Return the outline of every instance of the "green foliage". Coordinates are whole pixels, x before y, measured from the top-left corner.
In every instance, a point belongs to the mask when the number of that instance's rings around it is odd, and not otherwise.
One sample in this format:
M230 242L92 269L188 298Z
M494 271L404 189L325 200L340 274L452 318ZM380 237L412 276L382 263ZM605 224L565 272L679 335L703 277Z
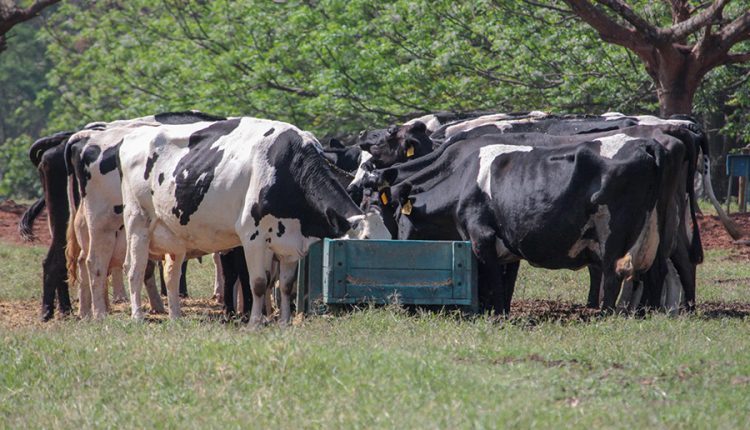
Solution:
M45 75L50 65L45 57L45 44L37 38L38 24L17 25L9 34L8 49L0 54L0 199L7 197L22 198L32 198L39 194L40 186L37 174L27 156L28 148L33 141L32 136L39 136L47 121L47 114L50 108L49 103L36 103L36 96L46 88Z
M602 44L595 33L581 23L550 10L515 2L391 1L384 2L327 0L319 2L215 1L211 2L176 0L155 2L141 0L125 2L100 2L83 7L66 3L52 18L55 34L48 51L56 66L49 75L51 86L61 91L46 95L55 102L54 123L60 128L87 121L131 117L160 111L194 108L216 113L256 115L289 121L320 134L354 131L415 112L488 109L511 111L535 109L570 112L653 111L657 105L642 67L624 49Z
M41 185L36 170L29 160L28 155L28 149L34 141L27 135L23 135L16 138L7 140L0 148L0 198L8 197L29 199L40 195L41 189Z

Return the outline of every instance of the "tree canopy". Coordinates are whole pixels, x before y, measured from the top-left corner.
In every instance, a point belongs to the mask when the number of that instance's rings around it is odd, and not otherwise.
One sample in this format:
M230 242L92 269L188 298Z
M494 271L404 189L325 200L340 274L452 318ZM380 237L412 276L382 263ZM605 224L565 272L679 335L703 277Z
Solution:
M122 119L171 110L197 109L217 114L257 116L289 121L322 137L382 126L422 112L490 110L507 112L541 110L563 113L600 113L613 110L629 113L659 113L658 84L636 51L601 42L601 31L578 17L568 1L498 0L459 2L448 0L391 0L376 2L364 0L277 1L257 0L108 0L62 2L47 18L37 40L46 50L43 56L45 79L35 91L35 106L47 112L46 132L73 129L91 121ZM724 127L730 147L736 136L748 136L744 115L750 102L747 84L750 68L744 64L729 64L708 72L696 94L693 112L700 117L715 118L711 128ZM672 21L671 3L636 0L630 9L656 28L668 27ZM615 0L601 0L598 8L621 27L634 26L627 18L618 18L610 5L623 3ZM739 15L743 2L737 1L724 8L725 17ZM707 7L689 2L699 15ZM6 54L0 55L0 75ZM741 40L734 49L748 48ZM699 36L686 36L688 42Z

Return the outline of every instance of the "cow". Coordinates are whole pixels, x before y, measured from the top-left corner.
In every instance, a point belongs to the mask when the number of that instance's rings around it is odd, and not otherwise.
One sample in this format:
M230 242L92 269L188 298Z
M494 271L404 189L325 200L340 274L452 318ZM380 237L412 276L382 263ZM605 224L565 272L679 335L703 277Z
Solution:
M472 121L457 122L449 125L464 124L462 129L450 135L436 151L418 160L412 160L399 167L398 176L407 176L430 164L441 155L440 151L455 143L459 144L486 134L503 133L538 132L555 135L570 135L613 131L637 125L651 126L662 125L678 126L686 130L680 138L685 140L691 150L689 155L690 163L684 170L688 180L693 177L693 166L696 159L698 150L702 151L706 160L707 148L705 136L699 126L689 117L673 117L666 120L651 116L636 116L630 117L619 114L561 116L537 114L532 115L512 114L497 114ZM672 259L684 259L679 262L673 261L674 266L684 268L676 271L680 274L686 293L687 308L691 309L694 303L695 265L703 259L700 250L700 239L693 210L689 210L693 223L693 236L681 238L677 246L685 248L673 252ZM598 307L599 299L599 289L595 281L601 276L592 269L592 284L588 304L592 307ZM349 187L350 195L359 196L362 179L368 172L364 172ZM692 204L696 203L690 187L679 195L686 195ZM655 295L649 295L647 305L654 307L658 301ZM655 287L651 289L656 294L660 287ZM445 127L440 132L445 138ZM684 269L693 265L690 270ZM707 187L710 192L710 182ZM686 204L681 202L682 208ZM430 137L435 138L435 133ZM690 261L684 261L689 257Z
M69 280L79 280L78 271L85 273L80 279L82 284L80 313L83 318L91 317L92 311L95 319L103 319L107 312L105 288L107 274L111 272L113 281L122 282L122 267L125 255L123 212L119 172L117 168L117 147L126 135L142 127L155 127L165 124L180 124L211 121L223 118L198 112L175 112L159 114L130 120L115 121L108 123L92 123L83 130L71 136L65 146L64 156L68 174L68 197L71 209L68 223L66 256ZM160 297L148 290L153 309L163 311ZM72 203L77 192L80 196L80 203L77 207Z
M42 264L43 272L43 280L41 314L41 319L45 321L50 320L54 315L55 296L56 295L60 313L65 315L71 313L71 305L68 286L65 274L65 231L68 214L65 187L65 168L63 154L65 141L74 133L70 132L62 132L48 137L42 138L34 142L30 149L29 156L32 163L37 169L42 185L44 197L29 208L22 218L20 228L21 234L27 239L31 239L33 220L46 205L51 237L51 242L47 253Z
M63 132L37 140L31 147L29 154L32 163L37 167L44 192L44 197L38 200L24 213L19 225L19 231L24 240L33 240L33 223L41 211L46 208L51 236L51 243L43 263L43 288L41 317L42 321L49 321L54 315L55 294L57 293L60 312L65 316L71 312L66 265L65 249L67 244L66 233L69 211L66 188L66 172L64 156L65 143L74 132ZM147 289L153 309L157 312L165 312L157 293L153 276L153 266L149 265L147 272ZM120 282L113 278L114 296L116 301L125 299L121 275ZM84 294L83 298L85 307L87 298ZM79 200L76 192L74 200Z
M400 162L406 161L412 158L417 158L432 152L433 144L427 132L425 124L419 121L400 126L392 125L385 129L362 131L358 138L358 144L361 149L368 152L372 155L370 162L377 168L384 168Z
M128 280L131 287L132 318L143 319L140 307L140 285L148 255L165 255L170 316L177 319L180 315L176 286L176 269L186 256L220 251L243 246L254 299L249 324L256 326L262 322L262 298L268 286L274 260L278 261L281 292L279 324L286 325L290 319L290 295L296 272L296 262L305 256L311 244L323 237L390 238L378 212L364 212L350 199L325 162L319 142L309 133L282 122L243 117L214 122L141 128L125 137L117 153L121 170L127 252Z
M430 155L432 161L414 160L396 167L376 172L375 187L380 194L387 193L385 198L381 197L374 200L389 202L390 210L384 217L394 216L397 220L399 228L397 234L398 239L454 239L471 237L458 226L467 221L458 218L457 206L462 194L471 193L471 185L466 185L464 169L470 168L463 164L469 154L481 153L483 148L501 145L507 147L520 146L536 150L549 146L561 149L594 141L605 142L602 148L609 151L624 142L637 139L660 142L669 156L662 157L662 169L668 170L671 174L662 175L661 183L656 184L661 194L673 196L678 174L672 174L684 165L685 149L681 140L669 135L668 131L675 131L676 126L658 128L646 127L627 129L622 133L602 133L591 135L557 137L534 133L487 135L443 148ZM494 299L488 292L488 282L505 282L511 295L517 265L498 269L498 264L480 263L480 273L485 273L482 277L483 302L491 301L493 310L504 313L509 310L510 294ZM657 209L657 229L660 239L660 247L669 248L674 241L675 224L677 209L668 203L661 203ZM612 285L606 298L605 307L612 308ZM400 211L394 209L393 204L403 207ZM420 165L417 169L412 170L410 165ZM515 184L520 193L525 189ZM505 269L505 274L496 272ZM610 273L607 279L614 279ZM554 267L551 263L540 261ZM661 198L669 202L673 200ZM404 197L413 195L418 197Z

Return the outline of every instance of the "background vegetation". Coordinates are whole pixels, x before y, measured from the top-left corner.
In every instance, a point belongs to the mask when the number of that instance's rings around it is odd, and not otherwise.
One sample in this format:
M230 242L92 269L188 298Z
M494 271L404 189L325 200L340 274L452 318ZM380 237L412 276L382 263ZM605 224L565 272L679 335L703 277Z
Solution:
M636 56L624 48L603 43L595 31L572 14L562 1L537 2L514 0L459 2L447 0L396 0L377 2L362 0L281 1L113 0L93 2L80 0L64 2L47 10L43 19L16 26L9 35L7 49L0 57L0 115L2 119L0 154L0 196L31 197L36 191L35 175L23 155L32 140L42 134L77 128L90 121L121 119L170 110L198 109L219 114L261 116L292 122L323 137L387 124L421 112L484 110L507 111L543 110L561 113L599 113L614 110L630 113L658 113L655 85ZM695 99L694 112L712 132L715 156L748 142L749 65L729 65L710 71ZM668 2L635 1L634 8L657 26L670 19ZM745 1L731 3L727 8L747 8Z

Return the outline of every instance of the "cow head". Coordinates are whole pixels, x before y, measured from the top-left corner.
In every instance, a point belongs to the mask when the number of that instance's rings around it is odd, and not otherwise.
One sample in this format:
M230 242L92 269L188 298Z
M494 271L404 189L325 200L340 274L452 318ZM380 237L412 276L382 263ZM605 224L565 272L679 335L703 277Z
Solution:
M385 129L361 132L358 139L359 148L372 154L372 162L378 168L389 167L396 163L402 162L425 155L432 152L433 144L427 133L425 124L418 121L411 124L400 126L393 125Z
M370 208L361 215L357 215L347 218L351 227L344 237L347 239L376 239L385 240L393 238L383 220L381 212L375 208Z

